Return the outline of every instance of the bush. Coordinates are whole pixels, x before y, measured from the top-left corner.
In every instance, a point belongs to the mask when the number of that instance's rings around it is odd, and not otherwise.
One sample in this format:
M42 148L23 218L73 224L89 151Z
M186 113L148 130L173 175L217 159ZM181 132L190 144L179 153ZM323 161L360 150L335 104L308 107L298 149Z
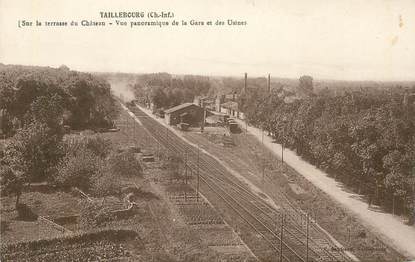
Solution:
M93 195L96 196L103 197L101 196L115 195L120 193L121 185L119 178L112 173L108 163L107 165L101 167L99 171L95 173L92 177L91 187L90 190Z
M93 153L101 158L106 158L111 152L113 148L110 140L103 138L99 136L95 136L89 137L73 137L66 140L63 145L64 151L68 154L87 149Z
M134 155L134 153L127 151L119 153L114 153L114 154L110 156L109 160L110 172L111 172L113 176L118 177L122 176L127 177L142 176L142 168L140 164L137 160Z
M102 158L106 157L111 153L112 149L112 144L110 140L108 139L103 138L100 136L95 136L93 137L88 137L86 140L86 148L90 150L96 155Z
M2 245L0 251L1 261L98 261L104 259L111 261L119 257L127 257L128 253L122 243L129 240L135 239L138 237L136 232L130 230L116 229L105 229L89 232L76 234L58 238L46 239Z
M33 212L30 208L30 207L25 204L18 204L17 206L18 218L19 220L28 221L33 221L37 220L38 216L38 215Z
M88 230L95 229L103 225L105 222L110 221L113 215L111 214L109 209L101 204L100 202L96 201L93 202L89 201L84 201L82 205L81 214L80 212L79 220L79 224L82 230Z
M96 155L91 151L87 149L81 149L76 152L72 152L67 154L58 165L56 174L55 179L56 184L63 187L77 187L84 191L89 191L92 184L92 178L97 175L103 163L103 160Z

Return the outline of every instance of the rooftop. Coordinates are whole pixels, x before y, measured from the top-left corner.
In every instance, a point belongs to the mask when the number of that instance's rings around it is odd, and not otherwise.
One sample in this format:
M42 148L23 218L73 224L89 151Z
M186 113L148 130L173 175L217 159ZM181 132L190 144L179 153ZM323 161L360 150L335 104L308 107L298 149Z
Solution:
M198 106L192 103L184 103L179 105L178 105L174 107L170 108L166 110L165 109L165 113L169 114L170 113L183 109L190 106Z

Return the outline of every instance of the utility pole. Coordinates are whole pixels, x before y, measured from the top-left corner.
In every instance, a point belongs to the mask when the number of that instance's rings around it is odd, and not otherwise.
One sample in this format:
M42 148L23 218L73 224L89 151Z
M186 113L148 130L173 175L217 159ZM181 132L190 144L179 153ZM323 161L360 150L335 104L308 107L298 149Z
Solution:
M185 185L187 185L187 150L186 148L185 155ZM185 186L184 189L185 197L185 201L187 201L187 186Z
M159 146L160 148L160 144L156 139L157 147L157 158L159 162L160 160L160 150Z
M203 118L201 126L201 133L203 133L206 120L206 107L204 102L203 104Z
M245 73L244 82L244 91L246 95L247 89L247 73Z
M126 127L127 142L128 145L130 143L129 130L129 119L128 115L129 116L127 112L126 124L127 122Z
M199 145L198 143L198 147L197 162L197 203L199 199L199 177L200 175L199 166L200 152Z
M285 138L285 126L287 121L286 117L283 118L283 122L282 139L281 149L282 148L281 154L281 158L282 172L286 171L284 169L284 154Z
M285 218L285 214L281 213L281 223L280 240L280 246L279 261L283 261L283 242L284 226Z
M247 135L248 129L247 119L245 117L246 130L245 134L246 133Z
M306 261L304 262L308 262L309 260L309 215L307 212L306 217Z
M351 230L350 225L347 227L348 231L348 242L350 245L351 237Z
M270 82L270 74L268 74L268 93L272 92L271 91Z
M262 163L263 161L262 165L263 163L262 170L262 179L264 183L265 177L265 164L266 160L265 159L264 144L263 139L264 141L264 134L263 129L261 129L262 133L262 138L261 143L262 141L262 161L263 159Z
M133 137L135 144L136 147L138 143L136 133L136 122L133 116Z
M284 172L284 146L285 136L285 132L283 128L283 138L281 146L282 146L281 157L281 164L282 172Z

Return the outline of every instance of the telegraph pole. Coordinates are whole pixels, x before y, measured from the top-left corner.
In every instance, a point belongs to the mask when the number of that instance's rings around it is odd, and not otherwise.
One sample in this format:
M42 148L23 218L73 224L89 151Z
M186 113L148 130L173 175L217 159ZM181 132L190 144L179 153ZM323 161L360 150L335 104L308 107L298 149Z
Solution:
M306 217L306 262L310 261L309 260L309 215L307 212Z
M186 148L185 155L185 185L188 185L187 184L187 150ZM184 190L185 196L185 201L187 201L187 186L186 186L185 186Z
M283 173L284 171L284 148L285 136L285 132L283 128L283 137L281 147L282 148L281 155L281 167Z
M205 103L201 102L203 103L203 120L201 126L201 133L205 132L204 131L205 124L206 120L206 108Z
M157 158L160 162L159 146L160 146L158 141L156 139L157 145Z
M265 179L265 164L266 160L265 159L264 144L263 139L264 141L264 134L263 129L261 129L262 131L262 156L263 160L262 175L263 183Z
M285 126L287 121L286 117L283 118L283 122L282 139L281 149L282 148L281 154L281 158L282 172L284 172L284 153L285 137Z
M127 140L128 145L130 143L129 128L129 119L128 115L129 116L127 112L126 124L126 128Z
M200 174L199 167L200 151L199 145L198 143L198 147L197 162L197 203L199 199L199 178Z
M247 89L247 73L245 73L244 82L244 89L246 95Z
M136 147L138 144L136 133L136 122L134 116L133 119L133 136L135 144Z
M284 226L285 218L285 214L281 213L281 223L280 240L280 248L279 261L283 261L283 242Z

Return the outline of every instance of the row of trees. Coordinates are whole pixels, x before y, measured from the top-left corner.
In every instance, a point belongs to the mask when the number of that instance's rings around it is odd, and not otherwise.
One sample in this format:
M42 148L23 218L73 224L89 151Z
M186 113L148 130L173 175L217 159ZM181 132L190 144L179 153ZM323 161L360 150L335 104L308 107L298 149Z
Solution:
M139 76L133 88L137 99L141 99L143 103L152 103L156 109L166 109L180 104L186 102L192 102L195 96L205 95L211 92L211 85L209 79L210 78L198 76L187 76L176 78L169 74L165 73L160 73L156 74L147 74Z
M351 92L338 96L313 95L305 99L296 99L288 100L279 93L269 93L261 89L250 89L248 93L240 97L242 104L242 109L245 113L249 123L263 129L273 136L275 140L296 151L300 156L331 174L360 193L367 195L370 203L373 199L386 208L398 212L405 212L414 205L415 169L415 105L407 100L404 93L375 92L370 94L362 92Z
M58 69L46 67L14 66L15 65L0 65L0 96L1 128L4 134L11 136L20 128L32 121L34 117L45 117L49 119L48 121L55 121L55 127L62 123L68 125L75 129L80 129L93 126L108 126L112 125L112 120L117 114L117 109L114 98L111 94L110 85L103 79L91 75L70 70L64 66ZM43 110L49 110L49 112L40 112ZM34 114L43 114L36 116Z

